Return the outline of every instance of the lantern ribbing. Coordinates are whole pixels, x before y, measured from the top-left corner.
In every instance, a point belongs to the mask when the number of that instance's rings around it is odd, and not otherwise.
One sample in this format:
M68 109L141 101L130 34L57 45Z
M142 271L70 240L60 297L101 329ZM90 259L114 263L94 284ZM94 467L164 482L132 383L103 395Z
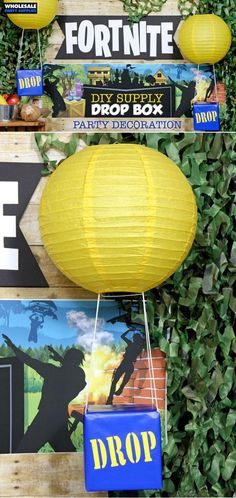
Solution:
M172 161L159 152L142 146L122 144L90 146L62 163L49 179L42 197L40 213L40 224L42 237L49 255L60 270L75 283L97 293L116 292L143 292L161 283L177 269L189 251L195 235L196 223L196 202L191 188L186 178Z

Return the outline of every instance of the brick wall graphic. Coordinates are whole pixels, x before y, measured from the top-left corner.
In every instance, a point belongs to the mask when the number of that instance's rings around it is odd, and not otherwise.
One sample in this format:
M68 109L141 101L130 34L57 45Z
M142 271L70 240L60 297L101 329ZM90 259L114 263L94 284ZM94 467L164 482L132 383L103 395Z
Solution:
M113 404L139 404L148 405L152 403L151 384L151 376L147 356L147 352L143 352L134 364L134 372L130 380L124 389L122 394L118 396L114 395ZM158 348L154 348L152 351L152 358L154 371L155 387L155 395L158 401L158 408L161 410L165 410L166 406L166 358L164 353ZM107 398L114 370L108 370L105 372L106 380L109 379L108 383L106 383L107 390L106 395L100 396L99 400L95 402L90 397L89 404L95 404L102 405L106 403ZM84 409L84 405L80 404L70 403L69 407L69 416L74 411L83 413Z
M151 375L149 367L149 363L147 357L147 352L143 352L136 362L134 372L129 382L125 387L122 394L118 396L114 395L113 404L150 404L152 400L151 387L151 381L150 379ZM157 398L159 409L164 410L166 402L166 358L164 353L158 348L154 348L152 351L152 358L154 371L155 385L155 394Z
M220 104L225 104L226 102L226 89L224 83L220 83L217 83L217 93L216 90L214 90L209 99L208 97L207 102L218 102L216 101L218 100ZM217 95L218 95L218 99L217 99Z

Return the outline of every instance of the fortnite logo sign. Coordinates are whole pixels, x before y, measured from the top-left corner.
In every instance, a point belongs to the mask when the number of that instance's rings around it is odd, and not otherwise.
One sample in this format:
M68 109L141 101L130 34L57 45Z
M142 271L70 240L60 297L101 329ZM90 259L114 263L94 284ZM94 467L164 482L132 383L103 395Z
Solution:
M40 180L42 164L24 164L0 163L0 287L48 287L47 282L42 273L33 254L22 233L19 225L28 204Z
M181 16L151 16L131 26L128 21L127 17L111 16L113 17L95 16L82 17L76 16L59 16L58 22L65 36L63 43L55 59L155 59L165 59L176 60L182 58L174 39L176 31L181 20Z

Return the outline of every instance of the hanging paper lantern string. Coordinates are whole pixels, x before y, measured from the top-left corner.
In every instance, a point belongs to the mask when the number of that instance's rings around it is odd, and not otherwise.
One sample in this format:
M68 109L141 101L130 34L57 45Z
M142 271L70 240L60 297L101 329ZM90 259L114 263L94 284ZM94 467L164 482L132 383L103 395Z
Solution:
M50 177L42 196L39 219L42 237L46 250L57 267L71 280L77 284L96 293L119 292L142 292L159 285L178 268L190 250L195 235L196 225L196 201L189 183L178 167L164 155L152 149L143 146L124 144L90 146L64 161Z
M197 77L197 82L196 89L195 98L193 102L193 111L194 131L220 131L220 111L218 95L217 83L215 69L213 64L213 78L210 85L210 95L214 90L216 98L215 102L207 102L207 97L208 89L205 88L205 93L200 100L198 93L201 81L200 64L198 64ZM197 102L194 101L197 100Z
M24 36L25 31L23 28L21 37L16 70L17 92L18 96L22 97L27 96L33 97L34 96L43 96L43 68L41 46L40 35L37 29L37 39L39 51L40 68L36 69L30 69L28 70L24 69L20 69L22 56Z
M18 57L16 79L17 77L17 90L18 96L30 96L30 97L43 95L43 77L42 60L40 40L39 29L43 28L49 25L55 16L58 4L58 0L37 0L32 3L31 0L26 0L23 2L20 0L14 0L14 3L10 4L7 0L4 0L5 10L10 20L17 26L23 29L20 45L19 55ZM37 30L38 41L40 60L40 69L22 70L20 68L24 35L24 30Z
M226 56L230 48L232 40L232 36L229 28L222 18L214 14L204 14L200 15L190 15L182 24L179 31L179 47L183 57L189 61L199 65L206 64L213 64L213 73L215 85L216 98L216 102L208 103L198 103L193 105L194 131L220 131L219 106L217 86L214 64L218 62Z

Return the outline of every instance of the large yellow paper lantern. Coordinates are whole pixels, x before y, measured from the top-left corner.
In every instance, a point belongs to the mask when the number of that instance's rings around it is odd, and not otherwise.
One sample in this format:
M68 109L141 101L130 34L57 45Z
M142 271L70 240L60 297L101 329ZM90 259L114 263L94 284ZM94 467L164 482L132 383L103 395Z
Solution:
M20 13L12 14L8 14L9 19L17 26L23 29L34 29L38 30L49 25L56 15L57 12L58 0L36 0L34 3L30 0L14 0L14 5L21 4L25 4L23 5L35 3L37 4L37 14L31 13L26 13L18 14ZM8 0L4 0L4 3L9 3Z
M231 33L229 28L222 18L214 14L201 14L188 17L182 24L179 31L179 40L178 44L183 57L187 60L197 64L201 64L208 63L213 65L225 57L229 50L231 45L232 39Z
M43 242L48 253L55 265L70 279L78 285L97 293L114 292L143 292L160 284L176 271L187 255L192 245L195 235L197 214L194 194L187 180L178 167L164 155L152 149L139 145L115 144L88 147L63 162L49 179L42 196L40 211L40 225Z

